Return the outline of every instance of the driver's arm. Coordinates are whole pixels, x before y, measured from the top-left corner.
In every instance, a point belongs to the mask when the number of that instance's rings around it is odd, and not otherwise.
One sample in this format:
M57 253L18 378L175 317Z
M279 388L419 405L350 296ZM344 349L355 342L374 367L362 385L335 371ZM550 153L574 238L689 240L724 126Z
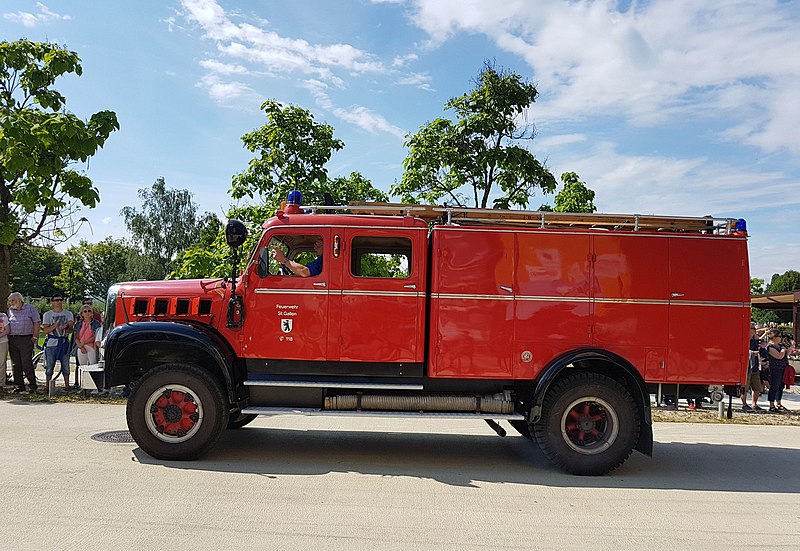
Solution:
M294 274L303 277L310 277L310 270L304 265L295 261L287 259L283 251L278 248L273 248L273 258L288 269Z

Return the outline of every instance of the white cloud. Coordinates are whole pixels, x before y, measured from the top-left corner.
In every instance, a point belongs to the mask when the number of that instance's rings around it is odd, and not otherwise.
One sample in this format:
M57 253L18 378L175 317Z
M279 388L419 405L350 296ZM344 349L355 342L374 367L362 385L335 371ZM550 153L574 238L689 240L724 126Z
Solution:
M36 9L36 13L24 12L6 13L2 16L8 20L21 24L27 28L32 28L39 25L48 23L52 21L65 20L70 20L72 16L59 14L52 11L44 4L37 2L35 5Z
M243 74L247 74L248 72L247 68L238 64L228 64L215 60L200 60L200 65L211 72L220 75Z
M532 67L542 95L537 103L537 113L551 121L581 119L599 114L622 115L635 124L649 126L663 124L678 116L711 119L740 116L742 124L719 134L723 139L740 140L769 152L784 150L800 154L800 140L796 140L796 128L800 127L800 107L795 99L800 69L800 37L797 4L758 0L741 0L723 3L707 0L656 0L645 3L634 2L624 11L619 11L615 0L576 1L540 0L534 10L525 0L414 0L412 20L428 34L432 45L440 44L457 32L480 33L494 41L498 47L521 57Z
M558 135L546 137L537 137L536 142L536 150L545 151L566 145L584 142L587 140L587 136L583 134L564 134L562 135Z
M105 217L102 219L102 223L105 225L106 225L110 224L113 220L113 218L111 217Z
M393 67L401 67L418 60L418 54L408 54L401 56L397 56L393 59L392 64Z
M412 73L398 79L396 83L400 85L417 87L417 88L428 91L432 91L430 84L432 77L427 73Z
M214 74L203 76L196 86L205 89L213 101L222 106L230 107L242 104L258 104L262 99L259 94L247 85L237 81L224 81L218 76ZM243 99L248 100L244 102L237 101Z
M305 82L304 86L314 97L318 105L343 121L353 124L371 133L385 133L403 139L406 134L404 130L390 123L381 115L363 106L354 106L347 109L335 106L327 92L328 84L312 79Z
M206 38L214 40L221 55L247 62L258 64L262 70L270 72L297 72L324 78L332 77L332 70L343 70L354 74L373 73L383 73L387 70L381 61L371 54L347 44L340 43L325 45L310 43L306 40L286 37L248 23L234 23L217 2L212 0L182 0L187 19L199 25L205 33Z
M576 172L597 194L596 204L602 212L702 216L710 214L716 216L739 216L743 213L768 205L779 205L783 208L800 208L800 198L794 191L798 186L797 181L783 173L749 170L700 157L694 158L678 158L619 154L613 144L605 142L571 157L564 169Z

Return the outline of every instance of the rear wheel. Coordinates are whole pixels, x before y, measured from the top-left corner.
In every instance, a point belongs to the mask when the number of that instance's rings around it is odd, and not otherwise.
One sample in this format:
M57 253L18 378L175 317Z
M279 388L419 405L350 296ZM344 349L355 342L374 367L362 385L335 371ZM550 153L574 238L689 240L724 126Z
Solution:
M189 460L197 458L213 446L228 421L226 401L219 384L209 373L193 365L179 364L170 364L160 366L146 373L132 389L128 400L126 413L129 431L141 449L155 458L169 460Z
M536 440L545 455L566 472L579 475L599 475L606 474L620 465L629 457L637 441L639 433L639 419L635 403L628 390L616 381L601 374L584 372L569 375L558 381L549 389L542 406L542 419L533 426Z

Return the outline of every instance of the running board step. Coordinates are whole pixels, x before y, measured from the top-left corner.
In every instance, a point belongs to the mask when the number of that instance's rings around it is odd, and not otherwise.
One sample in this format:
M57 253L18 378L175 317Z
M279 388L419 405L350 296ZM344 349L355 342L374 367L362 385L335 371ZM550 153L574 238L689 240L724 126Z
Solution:
M420 390L424 389L423 384L403 383L377 382L337 381L338 380L280 380L258 379L244 380L244 386L294 387L319 388L343 388L360 389L383 390L399 390L403 391Z
M265 407L249 407L241 410L241 413L267 416L282 415L327 416L353 416L422 418L488 419L503 420L524 420L524 415L516 413L512 414L488 413L456 412L418 412L402 411L344 410L325 410L313 408Z

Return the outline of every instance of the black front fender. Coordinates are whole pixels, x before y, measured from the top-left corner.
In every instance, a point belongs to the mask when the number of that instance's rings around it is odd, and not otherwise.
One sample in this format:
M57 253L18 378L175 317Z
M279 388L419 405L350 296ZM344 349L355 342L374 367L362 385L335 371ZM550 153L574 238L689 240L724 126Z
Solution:
M105 342L104 360L105 380L106 387L128 385L134 382L146 372L160 365L172 363L192 364L207 370L213 374L224 387L232 404L240 400L233 394L245 377L244 368L226 341L211 328L174 322L152 321L124 324L116 327L109 333Z

